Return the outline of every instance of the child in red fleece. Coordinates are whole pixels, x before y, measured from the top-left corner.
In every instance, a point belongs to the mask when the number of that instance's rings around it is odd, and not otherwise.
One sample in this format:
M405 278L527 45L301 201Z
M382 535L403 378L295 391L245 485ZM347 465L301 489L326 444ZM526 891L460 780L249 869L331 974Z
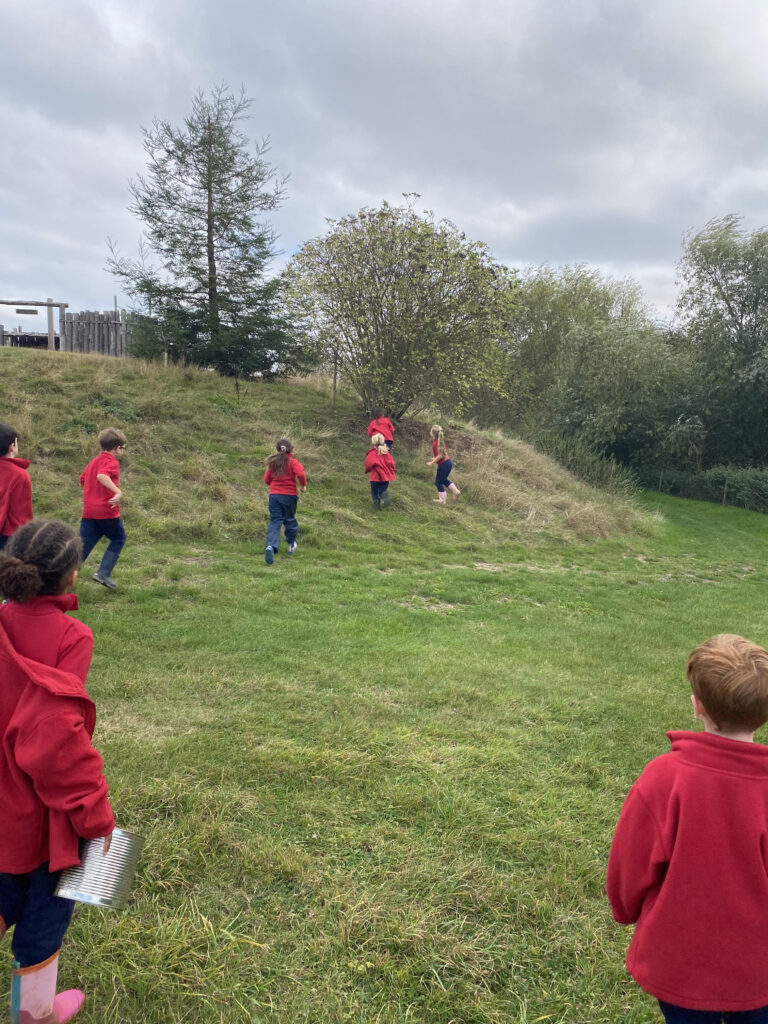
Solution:
M668 732L673 750L650 761L630 791L620 814L609 857L607 889L614 917L620 924L636 923L626 967L639 984L658 999L667 1024L738 1022L768 1024L768 747L753 743L754 731L768 720L768 651L738 636L727 634L714 637L693 651L687 665L695 716L704 724L704 732Z
M14 428L6 424L0 424L0 551L4 548L9 538L17 528L33 518L31 481L27 472L29 461L18 457L18 435Z
M382 504L388 508L390 504L390 497L388 491L389 482L396 480L395 463L382 433L372 435L371 441L372 445L366 456L364 470L369 476L373 507L378 511Z
M81 1007L85 997L78 989L56 994L59 947L72 917L73 902L53 895L62 869L79 863L79 839L104 837L104 853L108 850L114 822L100 755L91 745L96 712L84 686L94 644L90 628L65 614L77 608L77 599L71 592L80 564L80 540L65 523L35 519L17 530L0 558L0 595L9 601L0 607L0 935L14 925L12 948L15 960L11 999L11 1021L59 1024L70 1019Z
M392 422L385 414L383 408L377 407L372 410L372 419L368 427L368 436L372 438L376 434L381 434L384 438L384 442L389 450L392 449L394 437L394 427Z
M289 554L293 554L297 548L298 524L295 516L298 499L297 480L302 492L306 491L307 480L304 466L292 456L292 443L286 438L280 438L276 444L276 452L269 457L263 481L269 485L269 520L265 553L266 564L272 565L279 546L281 527L284 527L286 541Z
M80 527L83 563L103 535L109 541L98 570L93 574L93 580L111 590L116 590L117 586L111 576L126 541L126 536L118 505L122 495L119 485L119 460L125 451L126 437L121 431L111 428L100 431L98 436L101 452L86 467L79 478L83 491L83 511Z

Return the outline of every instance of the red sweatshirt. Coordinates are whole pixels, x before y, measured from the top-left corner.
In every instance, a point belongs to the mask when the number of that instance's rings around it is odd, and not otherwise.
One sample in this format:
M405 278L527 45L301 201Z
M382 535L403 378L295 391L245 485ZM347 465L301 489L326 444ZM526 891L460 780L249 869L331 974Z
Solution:
M673 749L649 763L628 794L616 828L608 864L607 890L615 920L623 924L637 923L625 962L634 979L656 998L688 1009L741 1011L768 1006L768 747L707 734L681 731L668 733Z
M385 481L392 481L396 480L395 465L392 455L388 452L381 455L375 447L369 450L366 456L364 469L366 474L370 474L370 480L382 482Z
M443 463L449 456L446 450L443 448L443 454L438 457L439 451L439 447L437 438L433 438L432 443L433 457L437 460L437 464Z
M119 462L116 456L111 452L101 451L86 467L81 474L80 481L83 491L83 510L82 517L92 519L108 519L120 517L119 505L110 506L109 501L114 495L110 490L98 481L97 476L101 474L108 476L117 488L119 485Z
M92 634L86 625L67 618L63 609L77 607L75 595L38 598L22 606L11 603L0 606L0 758L0 871L15 874L29 872L48 860L51 872L79 863L79 839L108 835L115 826L100 756L90 743L95 723L95 708L84 687L78 667L87 669L91 652L84 653ZM55 652L62 652L61 664L70 667L66 672L41 659L55 656ZM33 647L37 650L35 661L20 652Z
M269 485L271 494L297 495L297 480L302 487L306 487L306 476L304 466L291 455L288 462L287 471L284 475L274 476L269 467L264 475L264 482Z
M368 429L368 436L371 437L377 433L381 433L386 440L394 441L394 427L390 419L385 416L382 416L377 419L372 420L369 424Z
M33 518L32 495L31 483L27 470L30 464L29 460L11 457L1 457L0 462L0 534L10 536L22 525Z

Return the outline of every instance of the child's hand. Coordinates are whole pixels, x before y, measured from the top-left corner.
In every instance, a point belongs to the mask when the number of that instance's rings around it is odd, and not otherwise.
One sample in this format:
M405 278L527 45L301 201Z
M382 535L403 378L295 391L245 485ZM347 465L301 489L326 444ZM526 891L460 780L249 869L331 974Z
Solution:
M306 485L301 487L302 492L306 492L307 488Z
M109 500L108 504L113 507L118 504L122 496L122 492L118 489Z
M112 833L111 833L103 838L103 846L102 855L105 856L108 852L110 848L111 844L112 837Z

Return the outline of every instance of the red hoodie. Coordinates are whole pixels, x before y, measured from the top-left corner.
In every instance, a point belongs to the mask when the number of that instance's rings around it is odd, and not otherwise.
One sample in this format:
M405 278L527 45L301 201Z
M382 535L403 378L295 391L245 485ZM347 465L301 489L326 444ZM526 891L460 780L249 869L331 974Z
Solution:
M83 508L82 517L89 519L111 519L120 517L119 505L110 505L109 500L114 497L114 493L97 480L99 473L108 476L117 488L119 485L119 460L112 452L102 451L86 467L80 475L80 483L83 488Z
M768 1006L768 747L709 734L681 731L668 733L673 749L649 763L629 792L619 818L608 862L607 889L614 917L621 924L637 923L627 956L627 969L641 986L658 999L693 1010L743 1011Z
M0 749L0 871L15 874L27 873L48 861L51 872L79 863L79 838L94 838L109 834L115 826L100 756L90 743L95 723L95 709L79 676L22 656L11 641L5 626L9 609L25 606L4 605L0 617ZM44 619L28 616L39 630L49 616L47 604ZM51 602L72 600L72 594L61 598L39 598L34 601Z
M264 482L270 486L269 494L298 495L297 480L302 487L306 487L306 476L304 466L290 454L286 473L279 476L273 475L269 466L264 476Z
M380 454L377 448L371 448L366 455L364 471L370 475L370 480L382 482L385 481L393 481L396 479L395 468L395 464L392 455L388 452L384 454Z
M390 419L385 416L382 416L377 419L372 420L369 424L368 429L368 436L371 437L377 433L381 433L386 440L393 441L394 437L394 427Z
M0 462L0 534L10 537L20 526L33 519L32 494L31 482L27 470L30 464L29 460L12 457L1 457Z

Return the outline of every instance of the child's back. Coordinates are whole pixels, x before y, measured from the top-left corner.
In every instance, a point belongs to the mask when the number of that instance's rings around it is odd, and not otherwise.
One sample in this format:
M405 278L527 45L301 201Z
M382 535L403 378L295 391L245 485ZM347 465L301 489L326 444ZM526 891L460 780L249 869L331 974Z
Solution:
M705 723L706 732L670 731L672 750L650 762L629 792L619 819L609 857L607 888L615 920L623 924L637 923L627 957L627 968L638 983L660 1001L668 1020L686 1020L685 1010L721 1012L752 1011L768 1006L768 797L768 747L750 741L755 728L768 718L768 652L738 637L716 637L693 653L689 665L696 713ZM717 724L703 705L704 698L716 709Z

